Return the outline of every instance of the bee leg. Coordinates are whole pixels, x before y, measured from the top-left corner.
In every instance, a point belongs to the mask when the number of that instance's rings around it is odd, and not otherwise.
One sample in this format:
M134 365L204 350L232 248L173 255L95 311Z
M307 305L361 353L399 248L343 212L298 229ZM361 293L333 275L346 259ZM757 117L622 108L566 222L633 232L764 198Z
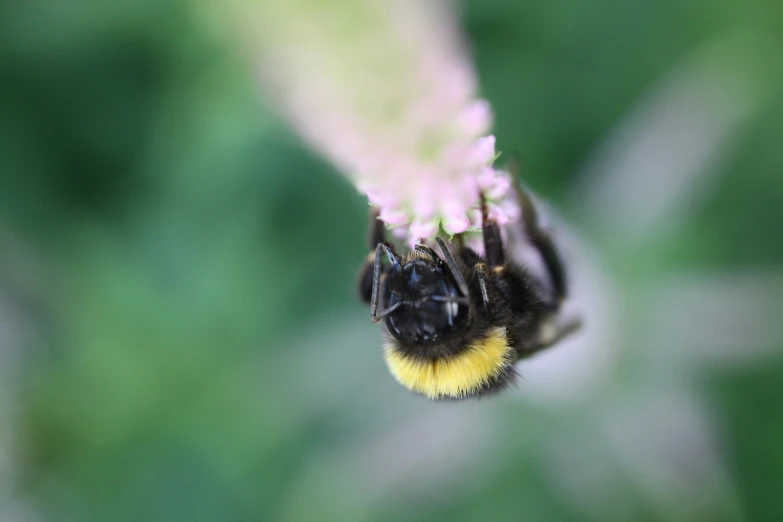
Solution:
M368 230L368 248L370 252L365 259L358 273L358 291L361 298L364 302L369 304L372 298L374 267L377 248L379 244L386 243L385 223L379 217L379 213L377 209L373 208L370 212Z
M483 279L480 275L479 282L485 281L482 291L486 289L486 279L491 279L494 285L509 302L514 309L521 310L530 309L536 301L541 301L527 287L524 280L507 269L504 249L499 225L489 216L487 206L483 195L481 199L482 221L482 232L486 259L489 271L485 265L482 270L480 266L476 265L477 273L483 273Z
M580 330L583 325L582 317L571 317L565 318L558 316L553 316L550 322L544 323L539 329L538 338L532 346L520 350L520 358L525 358L556 344L567 337Z
M524 233L532 245L540 254L545 266L551 282L553 297L558 306L567 296L567 278L563 263L550 232L542 226L533 195L524 185L517 181L514 185L518 202L522 213L521 220Z
M482 232L484 239L484 249L487 262L491 270L492 279L498 289L510 302L512 307L518 310L538 309L545 313L556 314L565 295L564 290L565 279L562 264L550 236L538 226L537 215L530 196L520 191L520 203L525 221L525 233L533 237L532 241L536 249L540 252L553 281L551 285L528 277L522 277L506 264L506 259L500 227L495 220L490 217L485 200L481 197ZM548 289L552 285L555 289Z
M389 243L378 243L375 251L373 263L370 304L371 318L372 323L376 323L383 319L386 315L392 312L402 305L401 301L382 311L379 306L379 301L381 298L381 284L386 276L382 264L381 253L385 254L391 265L392 269L399 273L402 269L400 258Z
M436 237L435 240L439 247L443 256L443 260L454 278L462 297L469 297L469 289L461 272L453 257L453 256L449 248L444 239L440 237Z
M488 265L493 269L505 265L505 255L503 247L500 228L496 222L489 217L485 199L482 194L481 199L482 223L482 230L485 253Z
M482 297L483 307L485 315L489 316L489 311L488 307L489 303L489 299L486 280L488 276L487 275L487 268L485 264L481 263L477 263L474 267L477 276Z
M384 247L383 243L378 243L374 254L371 289L370 305L371 319L372 323L377 323L379 321L378 314L378 306L381 278L383 277L381 259L382 250Z

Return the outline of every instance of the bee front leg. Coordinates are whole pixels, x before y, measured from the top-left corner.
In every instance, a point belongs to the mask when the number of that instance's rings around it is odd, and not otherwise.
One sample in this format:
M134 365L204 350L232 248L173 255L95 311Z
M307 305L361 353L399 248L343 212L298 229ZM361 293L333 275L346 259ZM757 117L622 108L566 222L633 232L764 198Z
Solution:
M499 225L494 220L489 217L487 206L484 196L482 194L481 199L482 225L482 232L486 259L490 268L494 269L505 265L505 254Z
M515 263L507 264L506 254L503 244L500 226L489 215L487 206L483 197L481 201L483 238L486 258L495 285L516 310L530 310L535 308L550 313L556 313L560 308L561 303L565 296L565 279L564 270L557 251L550 235L540 227L537 213L530 195L521 188L518 192L519 203L522 210L524 232L543 259L551 283L539 280L526 271L520 272Z
M481 263L477 263L474 267L476 275L478 279L480 291L482 296L483 308L485 315L489 316L489 297L487 287L487 268L485 264Z
M521 221L522 231L531 245L537 250L543 262L549 281L542 281L536 277L531 281L542 290L538 292L542 302L548 310L539 326L537 340L523 356L532 354L558 343L575 332L581 329L583 322L581 317L564 314L561 306L568 294L568 282L567 273L560 253L550 231L542 223L534 195L518 179L519 161L515 160L509 167L515 180L514 187L517 201L521 210Z
M373 288L373 280L377 247L386 241L385 223L379 217L379 211L374 208L370 211L368 227L368 248L370 251L359 270L357 285L360 298L366 303L370 304L372 300Z
M534 343L525 349L520 351L520 358L527 358L558 343L581 329L583 325L583 320L579 317L564 317L560 315L550 316L538 329L538 337Z
M550 284L554 300L558 306L567 296L567 274L554 240L549 230L543 227L534 197L530 191L519 181L514 171L518 170L518 163L516 162L510 168L515 179L514 188L517 200L521 210L521 222L525 236L532 245L540 254L550 280Z
M507 265L505 252L499 225L489 215L483 195L481 199L482 221L482 231L486 260L489 270L484 267L479 270L480 282L484 280L484 288L490 279L494 286L505 298L513 309L521 311L528 311L539 306L541 299L535 289L529 285L524 273L519 273L517 267Z

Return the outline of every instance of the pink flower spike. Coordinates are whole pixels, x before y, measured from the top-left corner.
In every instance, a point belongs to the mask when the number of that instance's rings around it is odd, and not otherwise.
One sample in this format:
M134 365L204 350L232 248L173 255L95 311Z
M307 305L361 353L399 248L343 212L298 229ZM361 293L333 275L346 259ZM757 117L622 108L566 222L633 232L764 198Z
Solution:
M469 161L472 165L479 166L489 165L494 160L495 154L495 135L490 135L476 140L474 147L470 155Z
M402 240L408 238L408 227L404 226L400 226L391 229L391 234L395 239Z
M429 180L437 179L438 173L432 169L428 169L423 172L416 192L413 196L412 209L414 214L419 221L424 222L429 221L434 217L436 209L436 202L440 194Z
M501 198L507 194L511 186L511 180L507 177L497 176L493 181L492 185L485 189L485 196L489 199L496 200Z
M372 190L365 192L369 202L374 205L380 207L391 207L396 206L397 202L396 198L389 196L388 192L381 189L372 189Z
M382 208L380 214L380 219L390 226L407 224L408 218L407 214L404 210L400 209L395 209L386 207L388 208Z
M480 209L473 209L468 212L468 216L470 224L470 229L481 229L482 225L482 214Z
M423 222L416 220L411 223L409 231L412 240L417 241L420 239L428 239L436 235L439 227L438 222L434 220L426 222Z
M520 218L521 214L521 210L518 203L515 199L507 198L499 204L500 207L503 211L508 217L510 221L516 221Z
M445 216L442 223L443 228L448 234L452 235L464 232L468 230L470 226L470 222L466 214Z
M444 165L461 166L471 161L471 155L474 153L475 145L466 144L461 142L447 144L442 151L440 160Z
M505 211L498 206L490 203L488 206L488 213L489 217L495 221L498 225L502 226L506 224L510 221L508 216Z
M370 203L380 208L397 206L398 203L396 198L390 194L389 190L364 182L359 182L357 185L358 190L366 195Z
M494 182L497 175L496 171L491 167L483 167L477 177L477 181L479 186L482 191L487 190L492 187Z
M465 108L460 115L459 124L462 131L466 134L472 136L481 135L490 130L492 123L493 116L490 105L485 99L480 99L474 101Z
M466 51L454 8L446 0L366 0L320 3L313 17L313 2L274 0L236 3L225 18L228 28L257 67L256 75L270 104L313 150L324 156L364 194L399 242L433 237L442 226L451 234L468 231L472 224L466 212L477 207L481 193L490 191L489 200L503 191L490 167L495 158L495 137L491 135L494 114L488 101L477 96L478 82L472 60Z

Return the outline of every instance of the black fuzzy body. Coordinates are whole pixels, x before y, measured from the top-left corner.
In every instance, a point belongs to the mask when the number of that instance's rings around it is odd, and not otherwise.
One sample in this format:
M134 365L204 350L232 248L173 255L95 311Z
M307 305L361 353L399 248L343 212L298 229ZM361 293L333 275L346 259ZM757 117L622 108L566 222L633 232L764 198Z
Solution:
M369 305L373 322L384 322L388 348L394 355L419 366L432 363L434 371L440 363L452 360L458 370L473 374L474 368L457 366L473 359L466 354L493 354L498 365L480 370L489 374L480 384L481 388L461 392L452 398L484 395L504 389L513 379L515 362L555 344L581 327L581 318L561 316L561 305L568 295L566 271L554 239L549 230L541 225L533 196L521 184L514 189L522 213L521 219L507 226L505 232L513 232L538 253L546 271L544 278L532 275L519 260L512 257L506 247L502 227L490 216L485 200L481 197L483 256L464 246L463 236L456 235L451 246L441 237L435 238L440 254L431 249L437 245L419 244L401 257L386 239L383 224L377 212L371 212L369 246L375 251L369 255L359 275L359 293ZM501 360L497 351L501 346L503 351ZM406 381L411 390L417 387ZM388 264L381 262L384 255Z
M393 337L386 328L385 335L400 353L417 360L436 360L456 356L485 340L493 328L504 328L507 333L509 345L517 351L518 359L536 350L538 336L538 325L548 314L548 308L537 294L535 282L520 265L507 264L502 271L497 270L486 277L488 301L485 309L477 271L486 269L486 261L473 250L465 247L455 259L470 291L469 296L468 316L461 330L449 337L434 343L424 343ZM399 281L389 275L388 270L381 287L381 301L384 307L389 306L389 297L393 291L399 291ZM422 258L418 252L411 252L403 260L404 264ZM365 285L371 283L364 275Z

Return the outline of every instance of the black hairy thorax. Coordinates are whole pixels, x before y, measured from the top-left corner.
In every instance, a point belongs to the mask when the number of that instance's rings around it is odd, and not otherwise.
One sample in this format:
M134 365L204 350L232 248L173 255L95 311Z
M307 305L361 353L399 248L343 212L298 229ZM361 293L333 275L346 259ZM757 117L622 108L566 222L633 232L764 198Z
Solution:
M447 340L457 334L463 327L468 315L468 305L456 301L460 296L453 278L433 259L428 259L422 255L409 255L399 272L390 272L386 280L384 302L385 308L397 307L397 310L387 316L386 324L390 334L395 338L405 343L418 344L434 344Z
M474 275L474 265L482 260L475 252L466 248L457 263L461 273L470 288L470 295L461 302L447 300L460 297L456 283L446 267L425 253L417 251L409 252L402 261L400 272L391 271L387 274L383 290L383 308L399 307L385 318L386 329L397 350L417 359L435 360L457 355L484 340L492 326L504 326L510 322L511 314L494 287L488 288L492 297L489 307L485 309L478 283ZM508 334L513 338L515 331Z

